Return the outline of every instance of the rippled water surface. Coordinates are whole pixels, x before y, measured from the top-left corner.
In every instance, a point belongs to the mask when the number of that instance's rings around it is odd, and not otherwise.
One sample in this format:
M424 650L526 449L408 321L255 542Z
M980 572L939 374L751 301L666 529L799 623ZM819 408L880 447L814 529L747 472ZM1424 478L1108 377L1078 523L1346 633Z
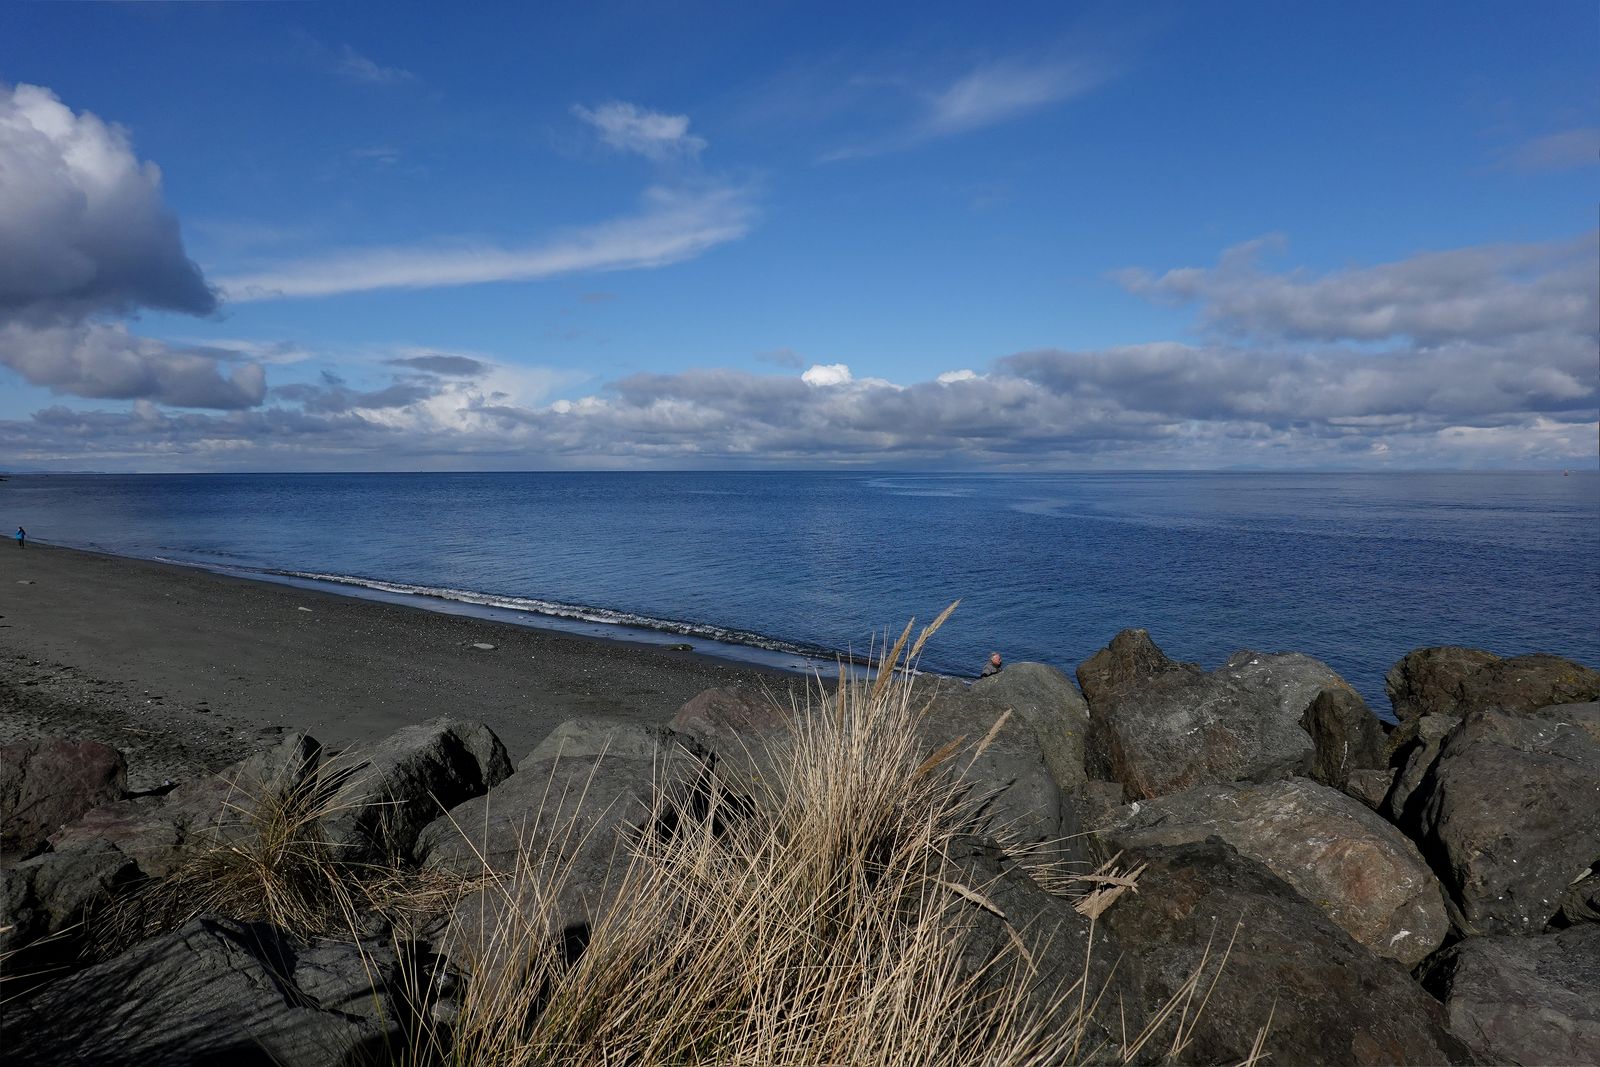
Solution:
M963 602L923 662L935 670L972 674L990 650L1071 668L1124 626L1145 626L1170 655L1214 666L1239 648L1304 651L1330 662L1384 713L1382 674L1406 650L1428 644L1466 644L1506 654L1548 650L1600 665L1600 475L1556 474L1159 474L933 475L807 473L355 474L351 475L17 476L0 485L0 522L25 525L36 539L127 554L338 580L345 589L537 621L554 615L599 630L623 624L733 642L779 661L804 653L866 648L874 631Z

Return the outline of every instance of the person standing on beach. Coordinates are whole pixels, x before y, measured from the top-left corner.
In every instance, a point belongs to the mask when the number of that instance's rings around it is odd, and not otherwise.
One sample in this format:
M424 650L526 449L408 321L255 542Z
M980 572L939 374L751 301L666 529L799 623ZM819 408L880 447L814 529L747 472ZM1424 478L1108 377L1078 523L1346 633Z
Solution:
M1002 670L1003 665L1001 655L997 652L993 652L984 667L981 673L981 677L987 678L997 674Z
M26 533L25 529L20 526L14 536L19 548L25 548Z

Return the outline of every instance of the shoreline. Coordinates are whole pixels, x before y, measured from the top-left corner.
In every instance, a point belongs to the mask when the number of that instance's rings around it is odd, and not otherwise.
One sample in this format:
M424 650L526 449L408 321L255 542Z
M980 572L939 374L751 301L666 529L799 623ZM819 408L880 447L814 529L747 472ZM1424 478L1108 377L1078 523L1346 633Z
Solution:
M50 735L99 740L130 749L130 789L139 790L217 770L265 731L297 726L332 745L349 744L444 714L484 721L519 758L562 720L590 713L661 724L703 689L722 686L802 695L812 676L696 650L676 652L660 644L603 637L254 578L197 567L31 542L25 549L0 552L0 744Z

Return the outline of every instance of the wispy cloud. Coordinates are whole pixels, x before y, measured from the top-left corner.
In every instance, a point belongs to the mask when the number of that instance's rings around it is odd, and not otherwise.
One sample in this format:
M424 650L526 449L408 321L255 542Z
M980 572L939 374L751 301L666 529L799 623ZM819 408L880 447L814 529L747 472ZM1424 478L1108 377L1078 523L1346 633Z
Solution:
M1503 165L1511 169L1527 173L1558 172L1600 165L1600 127L1580 127L1556 132L1534 138L1515 147L1503 157Z
M1042 62L1013 59L985 63L950 81L912 92L916 103L913 116L900 128L876 138L829 152L821 158L823 162L878 155L1016 120L1028 114L1079 96L1107 80L1109 68L1083 60ZM880 92L885 84L893 91L906 92L904 84L894 81L875 84Z
M676 115L648 110L628 102L612 101L591 109L583 105L574 105L571 113L596 129L603 143L618 150L633 152L656 161L696 157L708 144L703 138L689 133L690 120L687 115Z
M417 77L411 72L399 67L385 66L358 52L348 45L343 45L333 57L335 73L352 82L371 85L395 85L415 81Z
M1070 98L1094 86L1101 76L1082 64L1028 65L1004 62L983 66L965 75L931 97L929 111L917 132L924 137L947 136L1011 120L1029 111Z
M412 289L538 279L578 273L655 268L693 258L714 247L743 237L754 223L755 211L746 189L720 186L688 191L655 187L645 193L645 209L638 214L579 229L546 241L522 247L476 246L467 247L409 246L352 250L220 280L220 286L229 299L238 302L288 297L303 297L397 288Z

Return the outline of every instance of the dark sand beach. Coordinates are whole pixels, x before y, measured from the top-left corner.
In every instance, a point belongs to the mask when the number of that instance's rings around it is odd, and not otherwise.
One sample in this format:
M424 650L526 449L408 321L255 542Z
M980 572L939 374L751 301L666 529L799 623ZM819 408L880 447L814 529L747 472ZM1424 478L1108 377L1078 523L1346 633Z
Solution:
M345 744L380 738L401 725L448 714L488 723L517 758L563 719L593 713L661 723L694 694L713 686L799 690L807 683L802 676L655 646L605 640L376 602L172 565L33 544L18 551L8 543L0 554L0 744L44 735L109 742L129 755L130 787L136 790L214 770L237 758L261 731L284 726L304 728L326 743Z

